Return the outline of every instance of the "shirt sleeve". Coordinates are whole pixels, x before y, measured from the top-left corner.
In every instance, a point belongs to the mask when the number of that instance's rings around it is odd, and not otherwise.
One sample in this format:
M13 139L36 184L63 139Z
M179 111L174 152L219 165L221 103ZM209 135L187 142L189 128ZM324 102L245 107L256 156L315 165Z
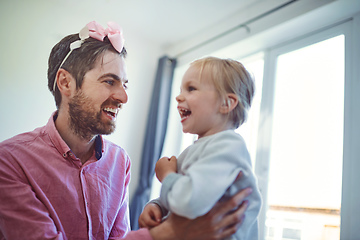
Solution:
M117 215L114 223L112 229L109 239L119 239L129 233L131 237L134 234L136 235L138 233L131 233L129 212L129 194L130 172L131 164L130 159L127 154L125 154L123 159L119 162L125 162L125 174L124 181L119 187L118 185L118 189L122 189L123 193L122 192L123 196L124 196L120 205L120 208ZM127 239L126 237L123 239ZM145 233L140 233L143 234Z
M130 160L128 157L127 160L126 179L124 189L126 193L126 196L123 203L122 210L119 211L119 215L117 217L112 234L116 234L116 232L123 234L124 229L130 230L129 212L128 201L128 187L130 180ZM134 231L130 231L124 236L126 237L110 237L109 240L111 239L118 240L153 240L148 229L144 228ZM115 232L114 229L118 229ZM122 212L126 212L125 214Z
M145 228L141 228L141 229L134 231L129 232L124 238L117 238L117 240L149 240L153 240L153 239L150 234L149 230Z
M42 203L47 200L45 199L40 200L33 189L36 188L36 185L32 186L29 182L22 173L23 169L19 166L17 162L9 160L11 157L7 155L4 150L0 155L0 239L14 240L23 239L56 239L61 240L66 238L60 222L56 220L56 216L51 216L47 208L46 203Z
M184 174L170 174L164 179L160 195L160 198L165 207L177 214L192 219L207 213L224 194L234 181L240 171L247 172L252 171L250 157L244 142L241 137L231 134L218 136L212 139L203 146L198 147L198 159L194 160L192 164L188 166ZM192 157L188 152L187 158Z

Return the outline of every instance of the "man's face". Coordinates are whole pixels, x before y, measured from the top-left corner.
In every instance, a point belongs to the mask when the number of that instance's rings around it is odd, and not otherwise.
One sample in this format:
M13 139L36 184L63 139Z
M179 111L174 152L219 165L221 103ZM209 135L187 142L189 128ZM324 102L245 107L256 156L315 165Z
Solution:
M115 129L115 123L118 112L122 104L126 103L128 98L127 99L126 87L127 79L124 58L118 55L118 54L108 51L98 59L94 68L85 74L83 83L80 89L76 91L74 96L69 100L69 119L71 129L79 136L84 139L89 140L94 136L100 134L111 134Z

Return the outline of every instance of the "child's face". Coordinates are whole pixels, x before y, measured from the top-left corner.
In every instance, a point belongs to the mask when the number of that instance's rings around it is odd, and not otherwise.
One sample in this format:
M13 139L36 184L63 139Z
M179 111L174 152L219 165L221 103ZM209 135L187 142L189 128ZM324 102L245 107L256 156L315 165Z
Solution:
M203 72L200 80L200 73L199 68L195 66L191 66L186 72L182 80L180 89L180 93L176 98L178 105L178 110L180 115L183 128L183 132L188 133L197 134L199 138L213 134L223 130L225 119L225 115L220 113L220 109L222 102L215 87L209 79L209 75L204 68Z

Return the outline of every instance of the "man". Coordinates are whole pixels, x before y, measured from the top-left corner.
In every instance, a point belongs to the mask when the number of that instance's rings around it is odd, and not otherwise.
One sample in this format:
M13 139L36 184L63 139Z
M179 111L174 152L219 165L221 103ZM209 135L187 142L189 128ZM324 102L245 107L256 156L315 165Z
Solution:
M48 85L55 98L57 109L52 115L46 125L31 132L18 135L0 144L0 239L156 239L220 239L231 235L238 228L247 204L239 205L247 195L248 191L243 191L226 203L219 204L205 216L191 221L174 215L155 228L130 232L128 210L128 189L130 178L130 160L124 149L102 138L102 134L109 134L114 131L116 117L121 106L127 102L126 84L127 78L124 59L127 55L121 31L117 24L109 22L109 28L105 29L95 22L91 22L77 34L67 36L54 46L49 58ZM238 210L231 214L227 213L239 206Z

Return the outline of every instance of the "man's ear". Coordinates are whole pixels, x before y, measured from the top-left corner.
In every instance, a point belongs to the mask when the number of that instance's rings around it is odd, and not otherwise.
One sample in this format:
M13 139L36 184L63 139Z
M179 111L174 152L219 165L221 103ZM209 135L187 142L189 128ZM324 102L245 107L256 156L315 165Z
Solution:
M223 114L227 114L229 113L237 106L238 102L238 97L233 93L228 93L223 103L220 108L220 112Z
M76 86L75 80L69 72L64 69L61 68L57 73L56 78L57 86L60 92L65 95L67 96L71 96L72 92L72 90L76 88L75 84Z

